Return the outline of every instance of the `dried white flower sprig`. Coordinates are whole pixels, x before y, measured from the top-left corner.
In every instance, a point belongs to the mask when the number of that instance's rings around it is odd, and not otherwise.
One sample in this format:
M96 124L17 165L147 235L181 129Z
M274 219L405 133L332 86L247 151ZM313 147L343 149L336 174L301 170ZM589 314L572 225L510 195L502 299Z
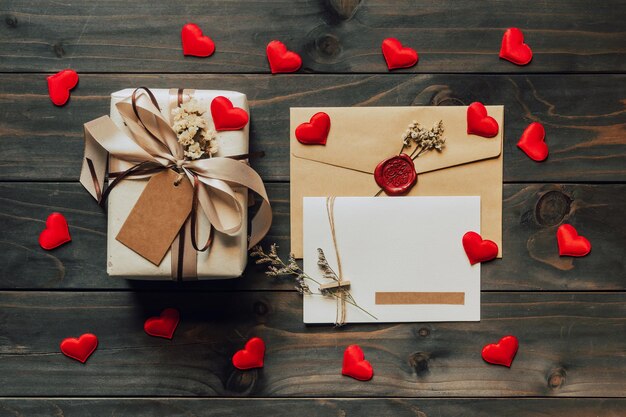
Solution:
M294 277L296 285L295 288L300 294L315 295L308 286L307 281L311 281L321 287L322 283L313 278L304 272L297 263L293 254L290 253L286 264L277 253L278 245L272 244L268 253L265 253L261 246L256 246L251 250L250 255L257 258L255 264L267 264L267 268L266 275L272 277ZM349 289L343 285L331 288L319 289L322 296L331 296L340 299L344 297L345 302L352 305L375 319L378 319L358 305L350 293ZM322 250L318 248L318 265L325 279L327 279L339 282L339 278L330 266Z
M416 120L409 124L408 129L402 134L403 145L400 154L408 147L410 148L413 142L416 146L410 156L413 159L430 150L434 149L440 152L442 151L445 144L445 139L443 136L444 131L443 122L440 120L439 122L435 123L431 129L427 129L420 125Z
M207 121L203 116L207 110L194 99L192 99L171 110L174 121L173 128L177 135L178 141L183 147L184 151L184 156L192 160L210 157L216 153L218 149L216 138L217 134L215 130L209 129Z

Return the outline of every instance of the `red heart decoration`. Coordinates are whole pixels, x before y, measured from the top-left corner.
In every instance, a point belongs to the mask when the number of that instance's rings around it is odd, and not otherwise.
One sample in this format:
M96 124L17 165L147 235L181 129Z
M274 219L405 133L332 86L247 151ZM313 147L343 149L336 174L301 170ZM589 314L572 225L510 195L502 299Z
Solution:
M519 65L527 65L532 59L533 54L531 49L528 45L524 43L524 36L521 30L517 28L508 28L504 34L502 40L500 54L499 53L500 58L504 59Z
M98 346L98 338L94 334L86 333L77 338L67 338L62 341L60 345L60 348L63 354L84 364Z
M542 124L537 122L533 122L526 128L518 142L517 146L532 159L535 161L540 162L546 159L548 155L548 147L545 141L545 130Z
M487 110L483 104L479 102L473 102L467 109L467 134L473 134L488 138L494 137L498 134L499 128L497 121L492 117L488 116Z
M195 23L188 23L183 26L181 32L182 46L184 55L187 55L199 57L207 57L212 55L215 50L215 45L212 39L207 36L204 36L202 31Z
M261 338L253 337L248 341L243 349L236 352L232 359L232 363L237 369L244 370L255 368L260 368L264 366L265 343Z
M418 55L416 51L409 47L403 47L400 41L394 38L386 38L382 43L382 52L389 70L400 68L409 68L416 64L418 60Z
M342 375L346 375L358 380L367 381L373 377L373 369L370 363L364 359L364 354L361 348L357 345L350 345L345 349L344 353L342 369Z
M58 106L63 106L70 99L70 90L76 86L79 80L78 74L74 70L66 69L47 77L49 96L53 103Z
M298 141L303 144L308 145L314 144L325 145L327 141L331 123L329 115L323 112L318 112L311 117L309 122L302 123L295 129L295 135Z
M39 243L42 248L46 250L50 250L70 241L71 239L67 222L64 216L60 213L55 212L49 215L46 221L46 227L40 234L39 239Z
M482 352L482 358L489 363L510 367L513 360L517 352L519 344L518 340L515 336L509 335L501 338L497 344L489 344L483 347Z
M233 107L232 102L227 98L223 96L218 96L213 99L211 103L211 112L216 131L230 131L243 129L248 122L249 119L248 114L243 108Z
M180 319L180 315L178 310L174 308L167 308L161 312L160 316L148 318L144 324L144 329L147 334L152 336L165 338L168 339L172 339L174 333L178 325Z
M559 255L564 256L582 257L590 253L591 247L589 240L584 237L579 235L576 229L572 226L568 224L562 224L557 231L557 239L559 251Z
M273 41L269 42L266 48L266 53L272 74L281 73L289 73L298 71L302 64L302 58L296 53L288 50L284 43L274 39Z
M463 246L471 265L481 262L489 261L496 258L498 253L498 247L496 243L490 240L483 240L481 236L477 232L470 231L465 233L462 239Z

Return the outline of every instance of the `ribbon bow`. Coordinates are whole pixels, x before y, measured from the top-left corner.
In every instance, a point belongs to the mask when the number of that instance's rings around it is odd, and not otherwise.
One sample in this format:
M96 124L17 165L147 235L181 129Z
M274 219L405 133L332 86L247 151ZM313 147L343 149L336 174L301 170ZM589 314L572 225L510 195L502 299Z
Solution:
M198 249L195 236L196 209L199 204L213 229L228 235L236 235L242 229L245 209L236 197L233 186L241 186L253 191L262 198L260 208L252 220L249 247L256 245L268 232L272 218L271 208L262 179L253 169L238 159L245 159L249 155L241 155L193 160L184 160L183 149L178 142L176 133L162 113L152 92L143 86L134 91L131 97L115 104L130 134L123 131L106 115L84 124L85 152L80 181L93 197L102 204L113 187L124 178L146 178L166 169L173 169L186 176L194 186L193 206L191 215L192 241L195 250L205 250L210 246L211 236L203 248ZM107 154L132 165L128 170L108 175L114 179L104 191L104 179L107 166ZM178 91L179 104L182 100L182 90Z

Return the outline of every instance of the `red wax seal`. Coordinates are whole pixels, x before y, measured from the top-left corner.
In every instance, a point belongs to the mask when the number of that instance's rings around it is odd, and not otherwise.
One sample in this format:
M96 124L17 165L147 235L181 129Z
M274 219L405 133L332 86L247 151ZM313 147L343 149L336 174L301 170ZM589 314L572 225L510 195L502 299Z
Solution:
M374 172L374 177L377 184L389 195L400 195L409 191L417 181L417 175L413 161L407 154L401 154L384 160L378 164Z

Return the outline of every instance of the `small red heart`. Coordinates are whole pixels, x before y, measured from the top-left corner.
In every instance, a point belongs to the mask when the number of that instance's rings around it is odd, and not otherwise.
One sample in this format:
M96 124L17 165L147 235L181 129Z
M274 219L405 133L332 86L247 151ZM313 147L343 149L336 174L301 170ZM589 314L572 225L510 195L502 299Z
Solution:
M590 253L591 247L589 240L584 237L579 235L576 229L572 226L568 224L562 224L557 231L557 239L559 251L559 255L564 256L582 257Z
M64 216L60 213L55 212L49 215L46 221L46 227L40 234L39 239L39 243L42 248L46 250L50 250L70 241L71 239L67 222Z
M463 246L471 265L481 262L489 261L496 258L498 253L498 247L496 243L490 240L483 240L481 236L477 232L470 231L465 233L462 239Z
M373 377L373 369L369 361L365 360L363 350L357 345L350 345L345 349L344 353L342 369L342 375L346 375L358 380L367 381Z
M540 162L546 159L548 155L548 147L545 141L545 130L542 124L537 122L533 122L526 128L518 142L517 146L532 159L535 161Z
M47 77L49 96L53 103L58 106L62 106L67 103L70 97L70 92L77 84L79 80L78 74L74 70L66 69Z
M302 64L302 58L296 53L288 50L284 43L274 39L273 41L269 42L266 48L266 53L272 74L281 73L289 73L298 71Z
M215 50L215 45L212 39L207 36L204 36L202 31L195 23L186 23L181 30L181 37L182 41L183 53L185 55L200 57L207 57L212 55Z
M497 344L489 344L483 347L482 352L482 358L489 363L510 367L513 360L517 352L519 344L518 340L515 336L509 335L501 338Z
M311 117L309 122L302 123L295 129L295 136L300 143L307 145L315 144L324 145L326 144L331 124L330 118L328 114L323 112L318 112Z
M400 41L394 38L386 38L382 43L382 52L389 70L400 68L408 68L414 66L418 60L418 55L416 51L409 47L403 47Z
M167 308L161 312L160 316L156 317L151 317L146 320L144 324L144 329L147 334L152 336L165 338L168 339L172 339L174 333L178 325L180 319L180 315L178 310L174 308Z
M211 112L216 131L230 131L243 129L248 122L249 119L248 114L243 108L233 107L232 102L227 98L223 96L218 96L213 99L211 103Z
M243 349L236 352L232 359L232 363L237 369L244 370L255 368L260 368L264 366L265 343L261 338L253 337L248 341Z
M62 341L60 345L60 348L63 354L84 364L98 346L98 338L94 334L86 333L77 338L67 338Z
M519 65L527 65L532 59L533 54L531 49L528 45L524 43L524 36L521 30L517 28L508 28L504 34L502 40L500 54L499 53L500 58L504 59Z
M488 138L494 137L498 134L499 128L497 121L492 117L488 116L487 110L483 104L479 102L473 102L467 109L467 134L473 134Z

